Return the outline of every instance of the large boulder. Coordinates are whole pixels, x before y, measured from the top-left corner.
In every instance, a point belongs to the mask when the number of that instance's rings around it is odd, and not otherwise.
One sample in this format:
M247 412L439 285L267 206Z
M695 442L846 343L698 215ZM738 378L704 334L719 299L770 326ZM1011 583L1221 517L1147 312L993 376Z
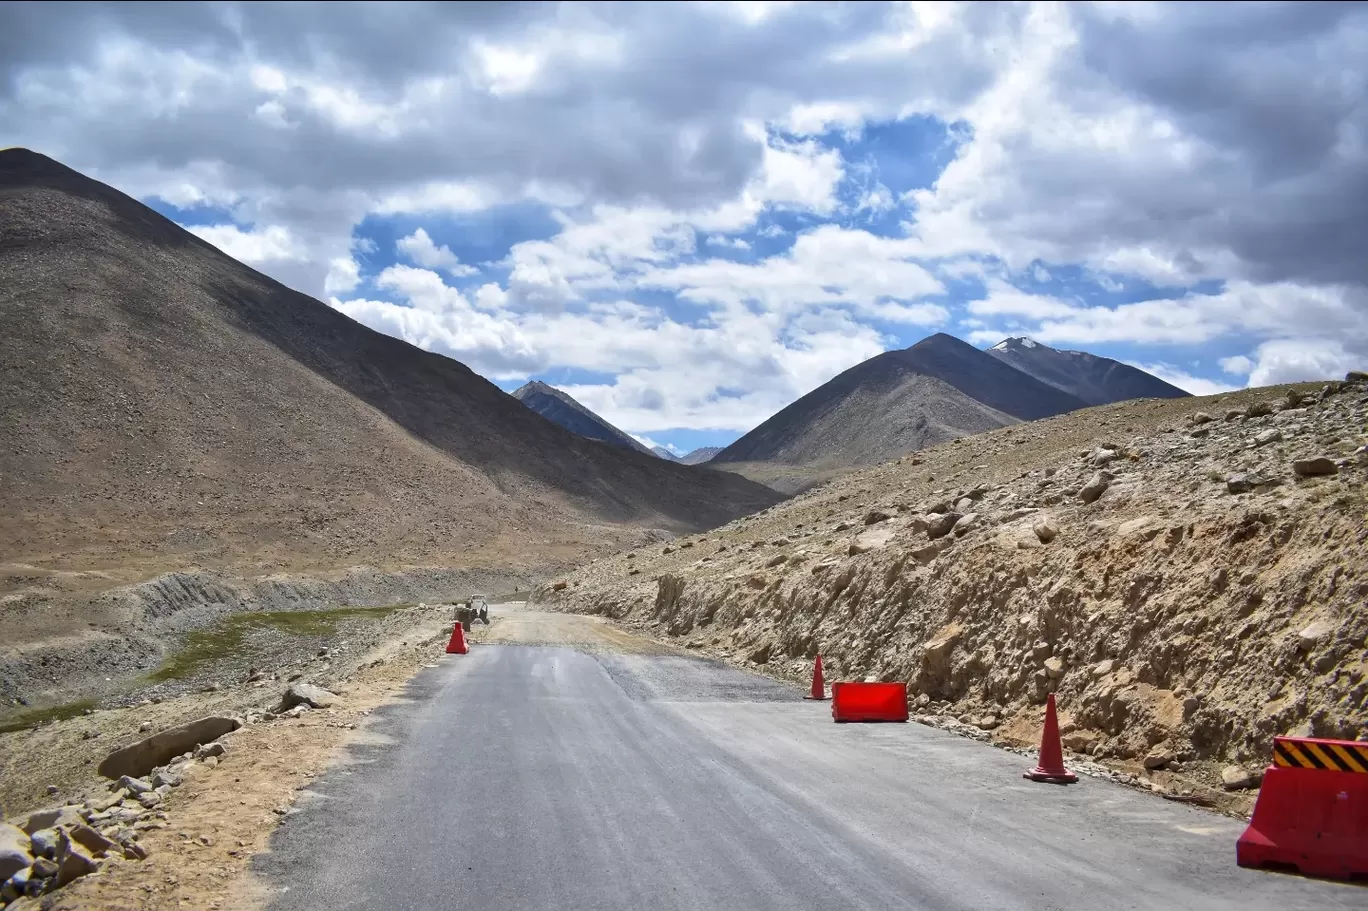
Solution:
M159 733L110 754L98 767L99 774L116 780L123 776L142 777L179 755L193 750L199 745L209 742L240 727L241 721L232 717L208 716Z
M22 827L24 832L30 835L40 830L49 829L61 826L72 826L84 824L85 820L76 806L67 805L61 807L36 811L28 816Z
M324 688L309 683L295 683L282 696L278 711L287 711L299 705L304 704L314 708L326 708L338 702L340 697Z
M16 826L0 822L0 881L6 880L18 872L30 866L34 859L30 852L30 840L28 835Z

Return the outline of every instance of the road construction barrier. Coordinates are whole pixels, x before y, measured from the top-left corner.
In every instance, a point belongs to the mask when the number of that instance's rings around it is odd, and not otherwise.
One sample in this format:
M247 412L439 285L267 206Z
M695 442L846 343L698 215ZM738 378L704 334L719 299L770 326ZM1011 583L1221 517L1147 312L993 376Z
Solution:
M1023 777L1035 781L1062 784L1074 783L1078 781L1077 775L1066 768L1063 762L1062 742L1058 724L1055 695L1052 693L1048 694L1037 767L1023 773Z
M909 718L905 683L836 682L831 685L832 710L833 720L837 722L907 722Z
M1368 743L1307 738L1277 737L1274 742L1273 765L1266 770L1249 826L1237 842L1237 863L1243 867L1291 867L1306 875L1342 879L1368 876Z
M455 625L452 634L445 651L448 654L468 654L468 648L464 634L462 623L458 621Z
M819 701L824 701L827 699L824 681L822 659L820 655L817 655L815 660L813 676L809 695L804 698Z

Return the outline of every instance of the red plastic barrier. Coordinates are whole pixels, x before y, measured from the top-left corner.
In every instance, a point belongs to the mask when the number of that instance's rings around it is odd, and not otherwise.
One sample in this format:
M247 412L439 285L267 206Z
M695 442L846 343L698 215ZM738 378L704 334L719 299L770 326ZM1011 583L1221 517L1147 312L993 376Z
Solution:
M833 719L837 722L907 722L909 718L905 683L838 682L831 685Z
M1342 879L1368 875L1368 774L1322 769L1274 766L1267 769L1248 828L1237 843L1237 862L1241 867L1291 866L1306 875Z

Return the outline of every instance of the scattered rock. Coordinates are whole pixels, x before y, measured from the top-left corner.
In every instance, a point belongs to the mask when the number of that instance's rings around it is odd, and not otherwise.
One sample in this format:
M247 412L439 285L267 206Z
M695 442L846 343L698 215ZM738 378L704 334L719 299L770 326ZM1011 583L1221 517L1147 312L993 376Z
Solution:
M34 812L29 815L22 827L24 833L31 834L37 830L69 826L79 825L84 822L84 818L76 807L67 805L59 808L43 810Z
M1247 474L1232 474L1226 480L1226 484L1227 492L1231 494L1240 494L1249 492L1253 489L1254 484Z
M560 581L553 583L552 590L557 592L565 590L568 586L568 583L564 581Z
M15 826L5 823L0 823L0 881L6 880L19 871L30 866L33 860L29 835Z
M316 685L305 683L295 683L288 688L282 696L277 711L286 711L302 704L306 704L313 708L324 708L332 706L338 702L339 698L336 694Z
M1092 465L1096 467L1104 467L1108 465L1118 457L1118 453L1114 450L1108 449L1099 449L1094 451L1091 460Z
M1165 749L1155 749L1145 756L1143 760L1143 765L1145 769L1152 770L1163 769L1173 762L1176 757L1172 751Z
M202 745L194 751L194 758L202 760L208 757L222 757L226 751L225 745L221 741Z
M1054 540L1059 533L1059 527L1056 521L1050 515L1045 515L1038 518L1033 525L1033 531L1041 543L1047 544Z
M1298 645L1304 652L1312 649L1320 642L1333 634L1335 627L1327 621L1320 620L1312 623L1302 629L1298 634Z
M770 568L786 563L789 559L788 555L780 554L771 558L766 562L765 567Z
M1051 680L1058 680L1063 676L1065 671L1065 665L1062 659L1058 657L1052 657L1045 660L1043 664L1044 671Z
M117 780L115 787L134 795L145 793L154 789L155 784L140 778L124 775Z
M58 868L55 879L56 886L60 888L78 878L97 871L101 865L82 845L72 840L65 830L59 830L59 842L55 861Z
M1239 766L1232 766L1224 767L1221 773L1223 787L1227 790L1238 790L1249 789L1257 786L1262 777L1260 773L1256 773Z
M1292 466L1294 473L1300 477L1309 477L1335 475L1338 471L1338 467L1334 460L1327 457L1319 457L1293 460Z
M929 538L934 539L943 537L951 532L957 522L962 518L961 514L952 511L927 517L928 521L927 534Z
M1368 372L1360 371L1347 371L1345 378L1345 383L1359 383L1368 384Z
M154 790L161 791L162 788L172 788L179 787L183 781L182 776L178 770L170 768L155 771L151 778L151 782Z
M953 532L956 537L961 537L971 531L978 524L980 517L978 513L969 513L965 515L954 525Z
M108 778L118 779L124 776L141 776L166 763L174 757L191 750L199 744L209 742L240 727L241 723L237 718L209 716L157 734L110 754L98 767L99 773Z
M1105 659L1094 666L1092 670L1093 676L1099 678L1106 676L1112 673L1117 663L1112 659Z
M108 851L115 846L115 842L107 838L99 832L85 825L72 827L69 833L70 838L88 851L91 855L97 855Z
M55 828L37 830L29 836L31 845L30 852L35 857L54 857L56 849L58 836Z
M872 525L888 521L894 516L880 509L875 509L868 512L865 516L863 521L866 526Z
M1284 437L1282 431L1276 428L1272 428L1258 433L1254 439L1255 446L1262 446L1283 441Z
M1191 423L1198 426L1210 423L1216 419L1207 412L1198 411L1191 415Z
M1246 407L1244 414L1244 418L1249 419L1266 416L1272 414L1274 410L1272 403L1263 401L1253 403Z
M1079 499L1086 503L1094 502L1103 495L1110 485L1114 477L1109 471L1099 471L1094 474L1087 483L1078 492Z

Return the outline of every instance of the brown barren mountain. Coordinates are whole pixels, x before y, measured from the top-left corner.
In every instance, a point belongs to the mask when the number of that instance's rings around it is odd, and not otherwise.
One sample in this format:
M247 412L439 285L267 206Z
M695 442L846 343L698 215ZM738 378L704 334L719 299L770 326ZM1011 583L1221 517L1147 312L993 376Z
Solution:
M858 468L872 466L951 439L1084 408L1084 401L1026 374L951 335L937 333L908 348L885 352L854 366L788 406L714 456L710 464L740 473L786 492L796 492Z
M27 149L0 151L0 534L9 579L0 595L54 572L106 570L118 581L184 566L310 569L353 565L494 565L513 556L524 565L577 558L655 527L675 532L712 526L775 502L772 491L731 474L693 469L581 438L545 420L458 362L380 334L234 260L128 196Z

